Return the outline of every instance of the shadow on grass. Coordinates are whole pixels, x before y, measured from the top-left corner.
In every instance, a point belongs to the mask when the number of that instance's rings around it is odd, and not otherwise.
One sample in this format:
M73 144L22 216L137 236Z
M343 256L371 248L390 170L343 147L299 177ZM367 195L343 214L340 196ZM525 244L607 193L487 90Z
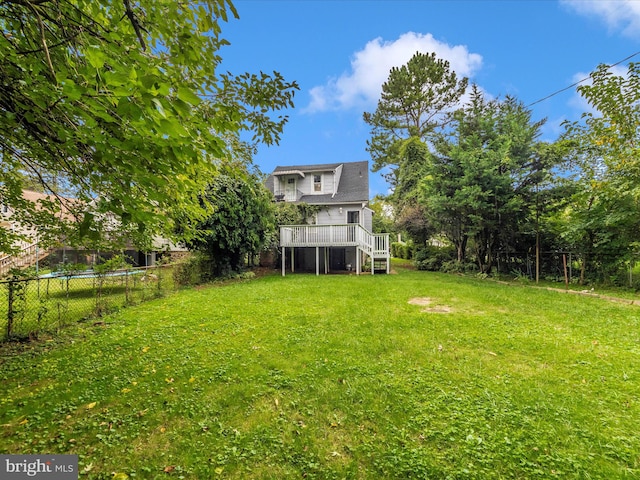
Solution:
M127 291L127 286L116 286L114 287L105 288L99 292L97 290L90 288L78 289L70 290L69 292L63 291L56 292L48 294L50 299L67 299L71 300L82 299L93 299L97 297L107 297L113 295L124 295ZM129 288L130 295L138 290Z

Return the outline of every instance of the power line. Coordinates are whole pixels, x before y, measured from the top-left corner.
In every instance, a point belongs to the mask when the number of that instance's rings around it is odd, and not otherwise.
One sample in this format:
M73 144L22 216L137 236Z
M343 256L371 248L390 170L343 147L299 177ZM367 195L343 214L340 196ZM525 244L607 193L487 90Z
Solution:
M592 77L590 76L582 79L570 85L552 93L546 96L527 105L526 108L533 106L557 95L563 92L573 88L582 83L590 79ZM640 53L640 51L638 51L613 64L606 66L609 68L616 66L632 58Z

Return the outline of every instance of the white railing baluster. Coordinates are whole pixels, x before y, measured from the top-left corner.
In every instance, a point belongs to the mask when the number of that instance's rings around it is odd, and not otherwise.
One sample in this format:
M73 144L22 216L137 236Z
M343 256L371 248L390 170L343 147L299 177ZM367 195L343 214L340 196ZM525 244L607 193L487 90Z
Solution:
M358 224L341 224L337 225L298 225L280 226L280 247L322 247L355 246L368 255L374 258L385 258L388 263L389 253L389 234L372 234Z

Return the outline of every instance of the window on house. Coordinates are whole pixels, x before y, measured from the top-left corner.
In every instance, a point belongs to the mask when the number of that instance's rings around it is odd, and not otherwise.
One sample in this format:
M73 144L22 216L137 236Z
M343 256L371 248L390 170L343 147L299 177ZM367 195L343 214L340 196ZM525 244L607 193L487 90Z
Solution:
M355 224L359 223L359 211L348 211L347 214L347 223L352 224L356 223Z
M314 188L314 192L321 192L322 190L322 177L320 174L316 174L313 176Z

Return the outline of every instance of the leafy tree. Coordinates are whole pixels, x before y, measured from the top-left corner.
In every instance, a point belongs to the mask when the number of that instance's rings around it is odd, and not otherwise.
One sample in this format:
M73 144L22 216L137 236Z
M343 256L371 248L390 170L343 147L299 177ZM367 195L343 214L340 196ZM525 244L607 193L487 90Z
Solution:
M369 203L369 207L373 210L373 222L372 229L374 233L394 233L395 229L393 217L393 207L383 196L377 196Z
M251 260L261 249L268 246L276 228L274 210L271 193L266 189L258 175L246 172L242 175L238 175L238 166L227 173L217 175L210 184L203 202L214 206L207 219L196 225L199 232L198 238L190 242L189 246L206 254L212 262L212 276L220 276L243 269L245 257Z
M228 43L221 37L221 23L238 14L229 0L207 0L191 4L183 2L112 0L5 0L0 5L0 203L12 207L16 219L26 226L37 226L42 238L46 233L53 239L64 235L67 242L87 244L106 240L118 244L130 239L143 246L155 234L171 236L178 218L204 218L207 208L200 201L202 192L219 169L219 160L229 156L243 130L253 130L253 142L277 143L287 116L274 116L274 112L292 106L296 84L286 82L280 74L218 74L221 47ZM52 198L35 205L23 199L22 188L36 181ZM0 238L0 251L9 251L17 233L4 229Z
M637 246L637 236L640 229L640 204L630 195L619 195L604 182L579 180L576 184L575 192L569 196L566 207L549 218L549 229L555 233L565 249L578 253L581 260L580 279L581 284L591 281L608 281L620 274L621 268L631 257Z
M640 146L640 64L630 63L626 75L615 75L607 66L601 65L591 74L592 84L582 86L577 89L595 110L584 114L581 121L569 123L565 135L573 147L572 158L579 188L570 198L571 203L561 216L563 228L558 229L560 235L573 248L579 251L583 258L581 280L586 281L591 271L592 277L598 269L602 281L602 275L612 275L637 247L640 227Z
M590 169L620 183L616 186L623 187L637 195L640 188L640 151L639 147L640 133L638 126L640 122L640 63L629 63L627 75L616 75L605 65L601 65L591 75L592 84L578 87L579 92L596 111L583 114L581 121L567 124L567 136L577 142L581 155L591 164Z

